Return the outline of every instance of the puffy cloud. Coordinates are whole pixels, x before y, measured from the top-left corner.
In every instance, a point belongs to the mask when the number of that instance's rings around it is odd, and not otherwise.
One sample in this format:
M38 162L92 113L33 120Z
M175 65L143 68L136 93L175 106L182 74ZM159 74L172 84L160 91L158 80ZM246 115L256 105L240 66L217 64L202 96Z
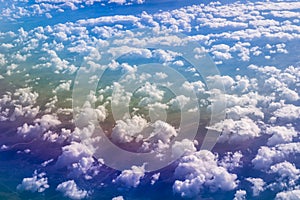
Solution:
M276 194L276 195L275 199L278 200L287 200L285 199L294 200L298 200L300 197L300 190L298 189L294 189L296 190L284 191Z
M46 177L46 173L39 173L39 175L35 169L33 176L33 177L28 178L24 178L22 181L22 183L17 186L17 189L20 190L24 190L34 192L43 192L48 188L49 188L48 182L48 178Z
M183 139L183 140L179 142L180 141L175 141L173 145L172 146L172 154L175 158L176 157L183 155L185 153L195 152L196 151L196 147L194 146L194 142L187 139Z
M177 96L174 98L170 100L169 105L170 103L173 107L177 108L182 109L190 102L190 97L187 97L183 95L178 95L180 96Z
M273 158L277 158L275 157L280 155L277 154L277 151L275 149L263 146L259 149L257 154L255 158L252 160L252 164L253 162L255 168L260 168L258 169L267 168L273 163Z
M54 90L53 92L55 93L63 91L69 91L71 87L71 82L72 82L70 79L69 81L59 84Z
M236 82L233 88L234 91L239 93L243 93L248 92L251 88L252 86L250 81L252 81L247 78L246 76L242 77L238 75L237 77L236 75Z
M3 50L9 52L12 45L18 48L25 42L27 46L20 47L20 52L14 53L0 54L0 65L7 65L12 69L21 70L21 66L11 65L10 59L24 60L39 49L40 43L47 54L38 61L48 61L43 65L36 65L58 67L56 72L74 71L75 67L71 63L74 59L62 57L64 50L85 55L85 59L96 60L101 58L101 54L90 47L100 45L101 41L94 37L94 33L102 38L109 38L116 35L128 34L129 39L136 33L126 30L129 26L136 25L141 27L150 25L157 30L159 25L163 30L172 31L192 31L193 36L186 39L196 41L207 46L212 46L210 50L218 59L228 59L237 55L244 61L248 61L250 56L258 55L252 58L260 60L269 55L277 61L275 53L293 53L290 47L299 37L299 30L298 21L294 12L299 6L299 2L268 2L233 3L224 5L216 3L189 6L169 11L152 14L143 13L141 17L132 15L122 16L109 16L35 29L27 32L22 29L15 32L0 33L1 38L4 38L4 46L9 48ZM283 144L296 140L297 133L295 129L290 126L284 127L282 123L292 123L297 125L299 117L298 107L299 93L299 66L280 69L270 66L253 66L248 68L257 72L256 78L223 76L210 78L214 88L219 88L224 85L218 83L221 78L228 93L234 95L226 95L228 104L226 125L220 125L219 129L224 131L220 141L240 141L260 136L260 130L265 130L270 137L267 144L270 147L261 147L252 162L255 168L263 168L264 164L270 173L271 168L279 174L282 169L291 166L273 164L291 158L287 155L299 153L297 143ZM93 109L89 105L83 109L77 121L79 125L72 133L69 129L54 130L55 125L48 128L47 122L37 121L30 125L26 124L19 128L19 132L42 133L44 139L52 142L69 141L77 141L77 143L90 137L95 127L89 123L95 119L105 120L106 113L104 108ZM32 89L15 95L11 94L1 99L1 120L15 120L18 116L35 117L40 111L36 105L40 95L36 95ZM13 18L29 15L32 9L35 14L50 13L53 9L62 12L62 8L81 9L87 5L91 5L101 0L72 0L66 3L61 0L37 0L35 5L29 9L26 5L26 1L20 1L25 7L20 9L19 2L14 2L14 8L4 10L1 17L10 14ZM82 172L87 171L93 162L91 157L93 149L78 145L76 148L66 146L62 154L71 151L70 156L66 156L65 160L73 160L63 165ZM160 131L153 133L151 138L146 138L145 142L151 143L152 147L169 147L170 139L176 135L173 129L158 123L156 128ZM155 56L162 61L172 62L179 67L185 64L181 61L174 61L175 54L165 51L152 51L138 48L130 50L135 54L147 58ZM229 171L233 168L239 166L242 155L237 153L224 156L216 165ZM198 186L208 187L205 174L203 179L199 173L199 178L182 180L180 191L190 188L189 194L193 193L193 184L198 192ZM185 150L190 150L184 155L193 154L195 148L191 141L183 140L172 145L172 149L178 154ZM162 92L157 88L140 94L145 96L142 106L150 102L159 101L164 97ZM150 42L163 44L165 37L139 41L130 39L115 41L121 43L136 44L142 46ZM195 90L200 93L206 91L203 82L184 83L183 88L189 90ZM121 91L114 100L120 102L130 99L131 95ZM138 124L131 126L124 119L125 125L121 128L129 132L137 129ZM55 111L56 99L47 105L47 114ZM170 36L166 42L172 44L181 43L180 39ZM246 191L237 191L235 196L238 200L245 198ZM144 2L140 0L118 1L114 3L127 4ZM213 29L219 28L217 32L208 35L202 26ZM69 113L70 109L58 108L59 115ZM127 141L133 140L136 134L129 133ZM4 105L8 102L15 107L9 110ZM57 87L69 89L68 82ZM121 65L126 70L135 70L128 65ZM162 109L166 109L168 105L156 103ZM284 197L288 198L291 194L287 192L282 192ZM156 74L156 78L164 78L164 74ZM163 137L159 132L167 131L167 136ZM251 152L256 152L255 145L250 147ZM231 46L236 40L243 41ZM149 109L155 110L154 106L150 104ZM118 54L127 48L120 48ZM281 19L271 19L273 15ZM261 45L253 47L257 41ZM147 124L142 126L154 129ZM265 40L271 44L266 47ZM9 46L10 39L14 42ZM253 73L246 73L251 77ZM261 13L270 13L267 16ZM89 81L95 81L94 77ZM272 123L271 127L266 123ZM57 160L63 160L62 156ZM94 65L95 69L100 66ZM162 140L166 142L164 146ZM121 66L117 64L112 66Z
M177 53L172 51L167 51L159 49L157 49L153 51L153 56L159 59L160 61L165 62L169 62L174 60L176 56L181 55Z
M299 143L288 143L286 144L279 144L273 147L268 147L264 146L260 147L257 154L253 160L252 159L252 164L253 162L255 168L260 169L268 169L273 163L282 161L286 159L289 155L294 155L300 153Z
M212 53L216 59L225 60L231 59L232 57L232 55L228 52L213 51Z
M95 125L93 124L89 124L89 125L82 128L75 127L74 131L70 134L69 133L70 131L62 129L60 137L64 138L65 136L66 138L67 139L72 139L74 141L82 141L88 139L89 139L93 136L95 129Z
M7 63L7 61L4 54L0 54L0 65L2 66Z
M115 182L120 183L127 187L136 187L140 184L140 180L144 177L145 173L145 171L144 166L139 167L137 166L132 166L131 169L125 170L123 170L119 176L115 179Z
M55 96L51 98L48 100L50 101L45 104L46 110L45 108L45 113L51 113L53 109L57 108L56 107L55 105L58 101L58 100L57 96Z
M142 98L139 104L140 105L142 106L145 105L152 103L159 102L157 101L162 101L165 93L164 92L164 91L159 89L155 84L151 84L148 82L146 82L146 84L138 89L136 92L137 95L146 96Z
M277 67L271 66L266 66L260 67L252 64L248 66L248 68L256 71L260 73L261 74L270 76L273 75L279 76L279 75L281 71L282 70L275 68ZM273 80L275 80L274 78Z
M227 191L232 190L237 187L237 181L236 183L237 176L228 172L225 168L218 165L217 159L215 155L210 152L206 150L202 150L185 156L181 158L177 167L175 170L175 177L180 178L174 182L173 189L174 192L179 193L183 197L193 197L199 195L203 187L208 187L212 191L219 189Z
M62 123L58 120L57 116L53 115L45 114L47 115L43 115L42 117L35 120L33 121L36 123L41 124L39 125L45 129L49 129L48 128L57 126L58 125Z
M111 103L115 105L125 104L125 105L130 102L131 96L132 98L132 93L128 92L126 92L124 86L123 87L120 83L114 82L113 85L113 97L115 98L113 98ZM150 95L152 94L151 92Z
M217 123L210 127L207 128L215 130L216 130L222 133L221 134L218 139L219 142L225 142L234 143L243 141L254 138L260 136L260 132L261 132L260 128L256 125L254 121L249 118L245 117L239 120L235 121L231 119L226 119L221 122Z
M242 167L242 163L241 160L243 156L241 152L237 152L231 153L233 152L229 152L219 161L219 165L231 171L232 170L238 167Z
M62 72L62 73L66 73L67 72L71 73L71 74L75 72L77 68L72 64L70 64L70 62L65 59L63 59L58 56L56 51L51 49L51 50L49 49L45 51L48 53L49 57L50 58L48 58L52 65L56 69L55 72L56 73L58 74Z
M230 90L233 85L235 82L230 76L226 76L214 75L216 76L211 76L207 77L207 81L209 86L211 87L210 89L214 88L216 89L220 89L224 88L226 90Z
M34 125L28 125L27 123L23 124L23 126L17 128L17 133L23 136L24 137L34 137L39 136L47 130L52 127L56 127L56 126L61 124L62 123L58 120L57 116L53 115L45 114L47 115L44 115L40 118L34 120Z
M116 196L118 197L113 197L112 200L124 200L123 196Z
M291 121L295 120L300 118L300 107L292 104L285 104L285 105L274 112L274 116L282 120Z
M56 190L63 193L64 195L65 196L71 199L82 199L87 197L88 196L88 192L84 190L79 189L77 185L74 180L70 180L61 183L57 186Z
M43 134L43 140L50 142L55 143L61 144L66 141L69 141L75 137L77 137L72 134L71 130L63 128L59 131L61 132L54 132L50 130L49 130ZM74 133L76 133L75 130Z
M89 126L90 124L94 124L99 122L97 121L104 121L106 117L106 111L104 106L99 106L96 108L92 108L92 106L90 102L88 101L86 101L75 117L75 123L78 128L83 128Z
M2 110L1 114L0 112L1 121L5 121L7 120L14 121L19 117L27 117L31 118L35 117L38 113L40 108L39 106L35 106L37 102L39 95L37 92L32 92L32 88L31 87L28 87L24 88L18 88L13 94L9 92L1 97L0 101L0 106Z
M278 21L267 19L265 19L263 20L250 21L249 23L250 25L258 27L259 26L268 26L266 27L271 26L278 26L280 23Z
M273 126L275 127L269 127L266 129L266 133L272 135L268 140L267 144L271 146L282 143L292 142L294 136L295 138L298 134L293 127L277 126Z
M238 55L241 59L243 61L249 61L250 59L250 50L246 47L251 46L250 43L244 42L246 43L238 42L230 49L230 51L235 52L239 52Z
M54 161L54 159L51 159L47 160L42 163L41 162L41 166L45 167L50 164L50 163Z
M297 17L298 15L298 13L296 12L283 10L279 11L272 10L270 13L274 16L276 17L289 18Z
M249 105L245 107L244 107L237 105L226 109L226 114L229 119L238 120L239 120L247 116L250 118L254 119L252 120L262 119L264 118L264 114L260 109L253 105Z
M121 4L121 5L126 3L126 0L109 0L109 3L112 3Z
M236 192L233 200L246 200L246 194L247 194L245 190L237 190Z
M176 137L177 136L177 132L174 127L167 123L163 121L159 120L157 121L150 126L154 129L153 130L149 136L149 140L153 141L154 142L162 141L164 143L169 143L172 137Z
M77 163L83 159L91 157L93 154L93 149L92 149L88 146L85 145L81 143L75 142L71 142L71 144L66 146L62 147L62 153L58 158L56 164L57 167L60 168L70 166L74 163Z
M205 91L205 84L201 81L191 82L185 81L182 86L182 88L188 91L190 91L199 92L200 93Z
M130 56L136 56L140 58L140 57L147 58L151 58L153 56L151 51L148 49L142 48L138 48L127 46L120 46L122 47L114 48L110 48L109 51L111 53L115 56L125 55Z
M44 129L40 126L38 124L32 125L28 125L26 122L22 127L18 127L17 129L17 133L21 135L23 135L23 137L27 137L32 136L30 137L35 137L41 134L45 131L47 130L45 129Z
M139 18L135 16L131 15L115 15L113 16L105 16L97 18L93 18L84 20L78 20L78 24L83 25L92 25L109 24L124 23L129 22L133 24L139 21Z
M281 188L287 187L292 188L290 187L295 186L296 183L299 178L300 170L296 168L294 164L290 163L291 162L283 161L285 162L278 163L270 167L270 169L269 173L274 173L279 175L279 177L276 182L273 185L275 184L280 185Z
M231 27L234 28L247 28L248 26L248 24L247 23L239 22L230 21L224 18L209 18L211 19L205 18L198 18L198 21L201 21L203 24L203 26L207 26L214 29L217 28Z
M159 178L160 177L160 173L155 173L157 174L153 174L151 178L152 178L151 181L151 185L154 185Z
M156 72L155 74L155 78L160 79L164 79L168 77L168 75L162 72Z
M151 124L148 123L147 120L140 116L134 115L133 117L123 120L117 120L114 128L111 135L112 139L116 142L125 143L130 142L135 140L137 141L144 140L144 147L145 147L151 144L153 145L159 142L165 143L169 143L171 138L177 136L177 132L174 127L163 121L158 120ZM151 131L145 132L144 131L146 128Z
M18 98L18 99L14 102L19 103L24 106L28 105L32 105L36 103L38 96L39 96L37 92L32 92L32 88L26 87L28 88L20 88L15 91L14 96Z
M284 87L283 83L279 81L279 80L274 77L272 77L268 78L266 81L265 79L265 83L264 85L265 89L269 91L276 91L276 90L281 88Z
M247 178L245 179L254 185L251 187L252 189L253 196L257 196L261 193L259 192L263 192L265 190L264 185L265 187L265 181L264 183L263 179L259 178Z
M5 49L9 49L14 47L14 45L9 43L3 43L2 42L1 47Z
M171 140L178 135L177 130L171 125L166 122L159 120L157 120L146 128L146 133L144 138L138 138L143 141L143 142L139 150L139 151L146 152L155 152L158 159L165 159L165 156L167 156L166 151L170 149L171 148L173 155L173 156L181 154L185 152L193 151L194 149L193 145L190 141L186 140L182 140L181 142L175 141L175 142L172 147ZM188 148L186 149L181 149L183 148Z
M130 142L135 139L134 138L138 136L139 132L140 134L144 128L148 125L147 120L146 120L140 116L138 116L136 115L131 118L124 121L122 120L117 120L116 123L115 127L113 129L111 136L113 141L123 143Z
M281 98L286 100L292 102L299 100L299 96L298 93L293 90L290 89L285 87L286 88L283 88L280 94L280 96Z

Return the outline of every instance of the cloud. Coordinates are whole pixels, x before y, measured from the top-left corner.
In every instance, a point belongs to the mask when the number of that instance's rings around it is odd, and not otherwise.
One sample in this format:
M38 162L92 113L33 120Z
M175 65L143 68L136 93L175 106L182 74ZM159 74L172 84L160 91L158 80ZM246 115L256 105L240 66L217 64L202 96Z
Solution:
M125 170L123 170L119 176L115 179L115 182L122 184L126 187L130 188L131 187L136 187L140 184L140 180L144 177L145 173L145 171L144 166L139 167L137 166L132 166L131 169Z
M157 85L156 84L152 84L148 82L146 82L145 85L144 85L137 90L136 89L136 94L139 95L144 96L140 101L139 105L141 106L150 104L151 103L159 102L162 101L165 93L163 90L159 89Z
M153 52L152 54L151 50L144 48L139 48L128 46L122 46L118 47L111 47L109 50L110 54L111 52L113 56L117 56L119 57L121 55L125 55L129 56L134 57L134 56L140 58L140 57L145 58L151 58L153 56Z
M152 178L151 181L151 185L154 185L157 181L158 179L159 181L160 173L156 173L154 174L153 174L151 178Z
M281 24L277 21L272 19L265 19L263 20L259 20L251 21L250 20L249 25L257 27L262 26L268 27L271 26L277 26Z
M57 187L56 190L63 193L64 195L65 196L71 199L75 199L76 200L86 198L88 196L88 192L84 190L79 189L77 185L74 180L71 180L60 183Z
M227 118L235 120L240 120L245 117L248 117L254 120L264 119L264 114L260 109L253 105L249 105L244 107L237 105L226 109L226 114Z
M246 200L246 194L247 194L245 190L237 190L236 192L233 200Z
M54 93L66 91L70 91L72 81L70 80L65 82L64 82L58 85L53 91Z
M94 124L99 122L97 121L104 121L106 117L106 111L104 107L103 106L99 106L96 108L92 108L92 106L90 102L86 101L81 109L75 118L75 123L78 128L83 128L89 126L90 124Z
M5 49L9 49L14 47L14 45L9 43L3 43L2 42L1 47Z
M177 136L177 132L173 126L163 121L159 120L158 120L151 125L151 126L153 129L153 130L150 135L148 139L153 142L156 142L160 141L164 143L169 143L172 137L176 137Z
M276 181L269 187L274 188L275 185L279 186L280 189L286 188L293 188L297 183L297 182L299 179L300 170L296 168L294 164L290 163L291 162L283 161L285 162L278 163L270 167L270 171L268 172L276 175L276 174L280 177L276 178Z
M253 160L252 159L252 163L256 169L267 169L274 163L286 160L287 159L289 155L294 155L300 153L299 143L295 142L291 143L281 144L279 144L273 147L269 147L265 146L260 147L257 154Z
M146 120L140 116L135 115L132 118L124 120L117 120L116 123L115 127L113 128L111 136L113 141L123 143L131 142L132 141L137 137L139 133L141 133L144 128L148 126L147 120Z
M51 187L48 184L48 178L46 177L46 173L39 173L39 175L35 169L33 176L33 177L28 178L24 178L22 181L22 183L17 186L17 189L22 191L24 190L34 192L44 192L47 188Z
M242 167L242 162L241 160L243 157L242 153L238 151L238 152L231 153L233 152L227 152L219 162L219 165L231 171L236 168Z
M93 154L93 149L83 144L76 142L71 142L71 144L66 146L62 147L62 153L58 158L56 163L56 167L61 168L69 166L74 163L78 163L80 160L91 157Z
M232 57L230 53L228 52L213 51L212 53L216 59L225 60L231 59Z
M277 54L281 54L289 61L289 55L293 56L293 46L299 38L299 20L295 17L296 11L300 4L296 2L265 2L232 3L228 4L214 3L188 6L168 11L162 11L152 14L107 16L45 27L40 27L27 31L23 29L13 32L2 33L4 54L0 54L0 65L8 67L12 79L17 73L23 74L21 62L31 60L30 55L42 48L45 54L37 63L34 70L43 70L47 67L57 73L74 72L77 68L73 63L73 53L82 56L89 61L91 71L102 67L96 64L101 57L107 43L99 38L107 39L113 36L120 36L120 40L115 42L124 45L135 45L143 48L129 49L133 54L146 58L155 57L161 61L183 66L184 62L173 60L177 55L171 52L159 50L154 51L144 48L149 44L160 44L177 45L187 41L195 41L205 46L218 59L227 59L238 57L243 65L236 64L242 70L233 72L248 75L211 77L211 85L217 89L225 86L227 102L226 119L215 126L222 134L219 141L232 143L236 143L255 138L255 142L265 141L262 147L250 146L249 152L257 152L252 161L254 168L263 170L264 174L279 182L281 176L286 178L297 175L294 157L300 152L298 148L299 144L292 141L298 141L298 120L300 115L299 106L299 69L298 64L285 68L274 63L274 66L261 66L260 59L270 58L270 62L277 62ZM60 119L51 112L56 112L60 115L70 115L71 109L57 108L57 97L47 101L45 114L39 106L44 98L32 88L20 88L21 90L3 95L0 101L1 108L0 121L24 119L20 117L30 118L33 123L26 123L17 129L21 135L41 136L44 140L61 144L69 143L62 148L62 155L58 157L58 164L70 171L72 175L86 175L95 162L92 156L94 149L87 144L95 129L91 122L103 121L106 117L107 112L103 106L95 109L90 106L98 99L91 96L78 116L74 130L61 128ZM177 141L171 145L171 139L176 136L178 130L163 121L151 124L145 120L141 124L124 119L116 123L113 133L116 141L129 142L138 138L145 147L163 154L165 148L172 148L174 155L184 153L184 157L197 154L193 142L188 140ZM222 154L217 162L199 171L179 178L173 189L183 196L200 195L203 187L212 191L216 188L225 189L224 179L228 180L228 187L233 188L238 183L231 172L242 165L241 160L248 162L238 150L237 152ZM82 9L101 0L71 0L66 3L62 0L37 0L32 7L24 1L16 1L3 10L0 18L10 17L18 20L23 16L39 15L54 16L56 12L61 12L65 9ZM140 106L147 105L150 111L156 111L156 107L162 110L167 109L169 105L158 102L164 98L164 93L157 86L149 85L140 94L144 98ZM134 26L151 26L156 31L168 32L171 36L142 39L135 37L135 32L128 30ZM182 84L182 88L189 91L195 90L202 95L212 95L216 90L205 94L205 85L200 81ZM124 91L121 84L113 86L117 95L114 101L121 104L133 95ZM126 64L120 65L114 62L111 66L133 72L135 68ZM196 165L204 156L198 156L194 161L184 161L195 169L203 167ZM114 0L110 1L121 4L144 3L140 0ZM70 88L70 82L61 82L55 90L66 91ZM190 32L186 40L171 35L173 32ZM246 191L238 190L235 195L236 200L246 198ZM182 97L174 100L180 107L188 102ZM139 136L145 127L151 129L145 139ZM27 85L33 84L36 78L25 75ZM292 195L290 191L285 191L278 194L287 198ZM125 46L115 51L116 54L127 52ZM247 60L258 65L250 65L247 69L243 68ZM163 73L157 73L156 78L167 78ZM200 104L206 106L209 102L204 99ZM46 114L52 115L54 118L43 116ZM96 81L95 77L91 77L90 81ZM72 53L65 56L65 51ZM188 67L191 72L196 69ZM12 52L15 48L20 52ZM291 164L281 163L285 161Z
M32 105L36 103L37 99L39 96L37 92L32 92L32 88L28 87L26 88L19 88L15 90L14 96L18 98L14 103L18 103L24 106L28 105Z
M123 196L116 196L118 197L113 197L112 200L124 200Z
M294 102L299 100L300 99L298 93L295 91L285 87L286 88L283 88L280 95L281 99L284 99L290 102Z
M285 199L294 200L298 200L300 197L300 190L298 189L294 189L296 190L284 191L276 194L276 195L275 199L278 200L287 200Z
M126 3L126 0L109 0L109 3L112 3L121 4L121 5Z
M54 105L58 102L58 97L56 95L48 100L50 101L45 104L46 110L45 108L45 113L51 113L56 107L56 105Z
M181 110L188 105L190 101L190 97L187 97L183 95L178 95L180 96L177 96L169 101L169 104L173 106L172 107L181 109Z
M55 72L57 74L69 72L71 74L76 73L74 72L78 69L72 64L70 64L70 62L65 59L60 58L56 51L52 49L48 49L44 50L48 53L49 58L48 58L52 66L56 69Z
M132 93L128 92L126 92L124 86L119 83L115 82L113 84L113 97L115 98L113 98L111 103L115 105L119 105L124 104L122 105L129 103L132 96Z
M252 189L253 196L259 196L259 194L265 190L265 181L264 183L263 179L259 178L247 178L245 179L254 185L251 187Z
M183 139L183 140L179 142L180 141L175 141L173 145L172 146L172 154L174 157L178 157L186 153L196 152L195 151L197 150L195 146L194 147L194 142L187 139Z
M106 24L111 24L122 23L129 22L133 24L139 21L139 18L135 16L131 15L115 15L113 16L106 16L97 18L93 18L85 20L78 20L77 23L83 26L89 25L93 25L93 26L97 25Z
M295 138L298 134L293 127L277 126L274 127L269 127L266 129L266 133L272 135L268 140L267 144L270 146L272 146L278 144L292 142L294 136Z
M193 92L193 91L196 92L203 93L205 90L205 85L202 81L198 81L192 82L185 81L182 86L182 88L188 91Z
M174 193L179 193L182 197L186 197L190 198L199 195L203 188L208 187L211 191L215 191L219 189L227 191L232 190L237 187L237 181L236 183L237 176L228 172L225 168L218 165L217 158L214 154L206 150L200 150L200 151L184 156L180 159L179 163L175 170L175 177L180 179L174 182L173 189Z
M235 120L230 119L226 119L221 122L219 122L210 127L207 128L211 129L216 130L222 134L218 137L218 142L223 142L236 143L254 138L260 136L261 131L259 127L256 125L254 121L247 117L244 117L239 120L233 121Z
M300 115L300 107L296 106L292 104L285 104L285 105L274 112L274 116L280 119L280 120L289 121L289 122L293 121L297 119L299 119Z
M2 66L6 64L7 62L6 58L4 54L0 54L0 66Z
M162 72L156 72L155 74L155 78L158 79L165 79L169 76L168 75Z
M27 123L23 124L23 126L17 128L17 133L23 136L24 137L36 137L40 136L51 127L55 127L61 124L61 120L60 122L57 117L58 116L47 114L45 115L44 115L40 118L35 119L34 121L34 125L28 125Z
M207 81L209 86L210 86L210 89L216 88L214 89L220 89L224 88L226 90L230 90L232 86L233 86L235 82L230 76L226 76L214 75L215 76L211 76L207 77Z

